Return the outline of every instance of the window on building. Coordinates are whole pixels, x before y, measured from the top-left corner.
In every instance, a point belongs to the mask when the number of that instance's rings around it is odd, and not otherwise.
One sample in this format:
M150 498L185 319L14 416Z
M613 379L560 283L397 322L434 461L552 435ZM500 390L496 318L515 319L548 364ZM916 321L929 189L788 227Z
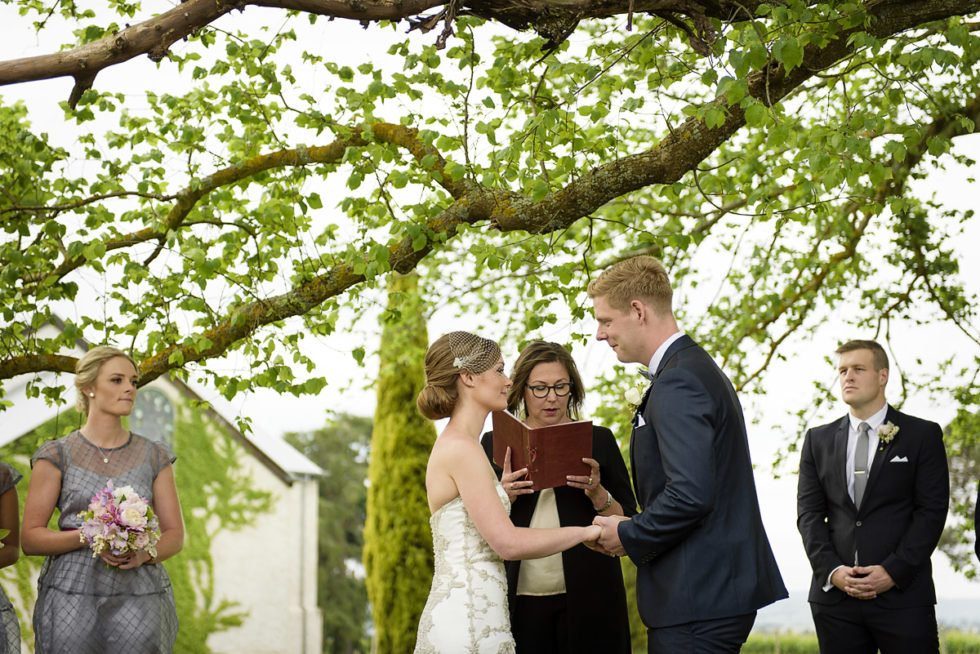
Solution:
M136 400L130 418L130 428L133 432L149 439L164 443L173 449L174 445L174 407L169 398L162 392L156 389L141 389L137 394Z

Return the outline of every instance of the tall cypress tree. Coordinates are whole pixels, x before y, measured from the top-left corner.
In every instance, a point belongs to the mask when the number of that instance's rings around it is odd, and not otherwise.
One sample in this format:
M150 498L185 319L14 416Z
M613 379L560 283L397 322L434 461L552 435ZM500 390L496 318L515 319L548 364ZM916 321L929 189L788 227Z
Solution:
M428 343L424 307L418 292L418 278L414 275L399 275L393 272L388 283L388 306L383 319L383 330L379 354L380 363L377 385L377 401L368 471L367 515L364 531L364 562L367 572L367 587L375 628L374 651L378 654L404 654L413 650L418 622L430 587L433 567L432 545L425 487L426 462L436 434L433 424L420 415L416 407L416 398L424 384L424 358Z

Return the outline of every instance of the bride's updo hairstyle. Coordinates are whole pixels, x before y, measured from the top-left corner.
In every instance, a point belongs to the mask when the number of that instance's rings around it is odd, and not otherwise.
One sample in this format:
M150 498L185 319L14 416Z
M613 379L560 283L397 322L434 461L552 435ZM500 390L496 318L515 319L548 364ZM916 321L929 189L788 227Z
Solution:
M464 331L456 331L444 335L438 339L429 347L425 359L426 386L422 390L417 399L418 410L427 418L433 420L449 417L454 409L457 398L456 382L460 371L466 370L475 375L491 369L501 357L499 346L493 341Z

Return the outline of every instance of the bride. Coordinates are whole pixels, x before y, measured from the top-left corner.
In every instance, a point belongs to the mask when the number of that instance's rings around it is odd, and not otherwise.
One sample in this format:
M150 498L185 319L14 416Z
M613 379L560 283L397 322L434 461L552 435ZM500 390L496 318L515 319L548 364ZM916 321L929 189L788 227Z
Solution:
M507 610L507 585L502 559L526 559L543 557L598 538L601 532L597 526L536 529L515 527L509 518L510 501L490 466L479 441L488 412L505 409L510 381L506 374L498 345L494 342L466 332L450 332L432 343L425 358L426 386L420 393L416 404L423 415L432 420L449 417L449 423L436 440L427 462L426 483L435 561L433 583L419 625L415 654L455 654L460 652L499 654L515 652ZM504 484L524 474L523 470L505 475Z

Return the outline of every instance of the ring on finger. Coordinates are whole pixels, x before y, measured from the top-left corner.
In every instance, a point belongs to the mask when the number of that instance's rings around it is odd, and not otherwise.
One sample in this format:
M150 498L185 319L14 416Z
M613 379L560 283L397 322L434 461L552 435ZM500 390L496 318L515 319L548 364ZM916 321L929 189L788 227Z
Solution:
M594 477L590 476L587 483L588 486L592 486L593 482L593 478Z

